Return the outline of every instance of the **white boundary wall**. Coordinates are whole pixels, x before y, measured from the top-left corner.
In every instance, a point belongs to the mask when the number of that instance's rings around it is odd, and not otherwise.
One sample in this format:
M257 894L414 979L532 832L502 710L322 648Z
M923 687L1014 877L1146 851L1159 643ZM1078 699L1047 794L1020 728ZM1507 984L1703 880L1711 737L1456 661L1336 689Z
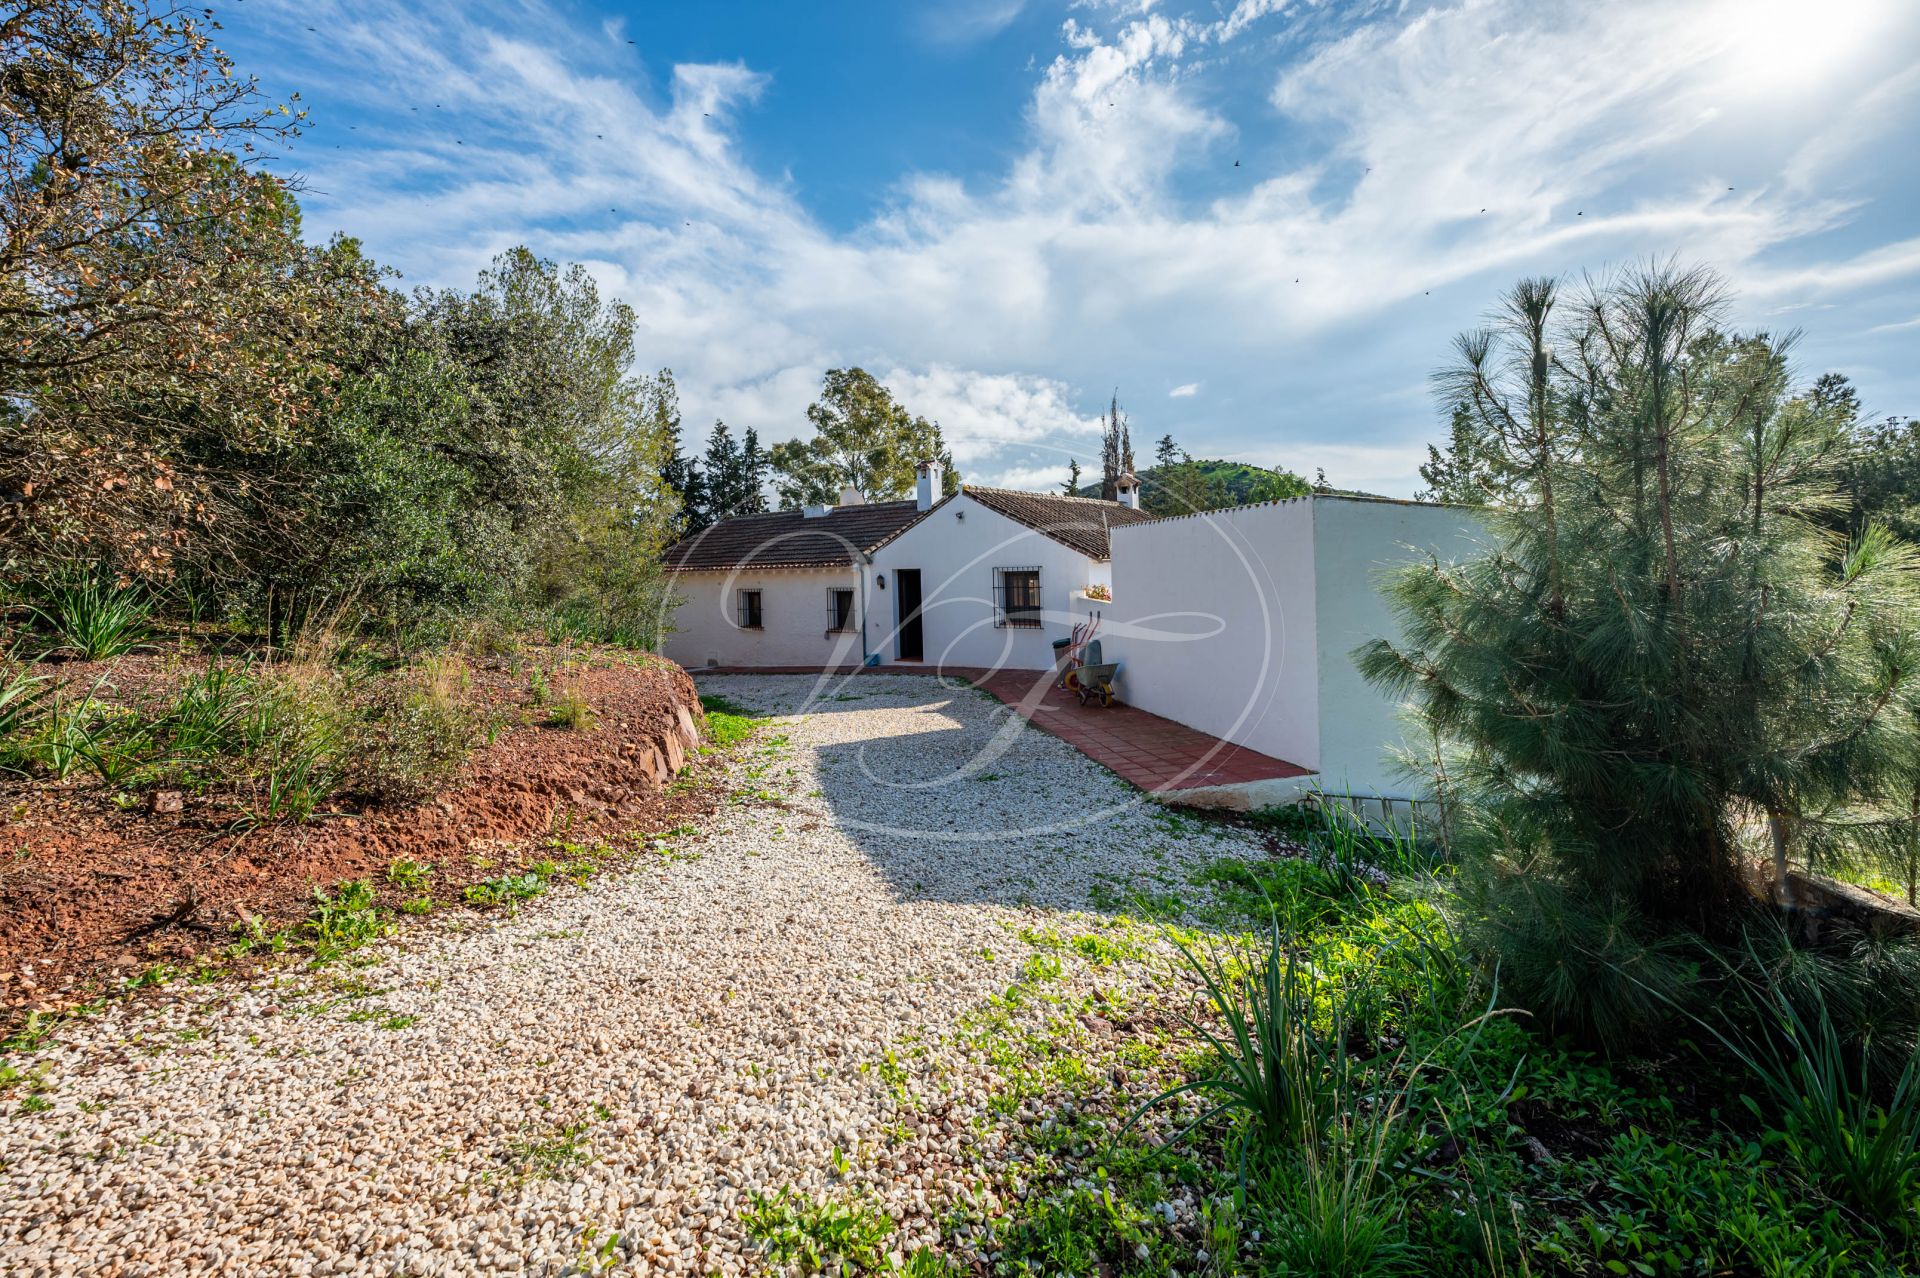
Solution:
M1327 790L1380 795L1406 794L1411 782L1397 770L1391 751L1404 740L1399 706L1360 677L1352 651L1374 638L1399 635L1381 587L1384 574L1426 552L1453 561L1477 552L1484 527L1470 509L1391 501L1313 496L1114 529L1114 595L1106 649L1123 663L1121 696L1132 705L1313 770Z
M1314 642L1316 624L1312 503L1308 498L1132 525L1112 530L1114 599L1104 626L1104 655L1123 663L1117 690L1126 703L1308 768L1318 768L1318 684Z

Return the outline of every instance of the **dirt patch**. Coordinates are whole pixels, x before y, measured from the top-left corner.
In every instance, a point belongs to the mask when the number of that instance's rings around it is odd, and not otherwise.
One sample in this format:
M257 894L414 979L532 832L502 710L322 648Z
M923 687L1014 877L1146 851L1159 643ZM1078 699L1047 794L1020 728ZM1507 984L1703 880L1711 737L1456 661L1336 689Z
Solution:
M672 781L693 757L702 717L692 679L672 663L622 654L553 654L542 650L509 660L475 661L470 692L491 717L493 740L475 751L455 784L426 801L399 806L327 810L308 823L245 827L229 799L167 791L127 793L92 783L53 784L12 778L0 788L0 1023L11 1024L28 1010L66 1007L157 963L178 963L231 943L235 924L252 916L271 929L305 918L315 888L365 878L393 901L420 894L386 884L387 868L399 857L433 865L432 896L457 900L461 888L555 855L552 846L669 829L711 804L703 786ZM73 689L99 686L125 701L164 695L204 663L143 655L60 670ZM583 730L549 727L523 673L529 663L566 661L564 683L592 708L592 726Z

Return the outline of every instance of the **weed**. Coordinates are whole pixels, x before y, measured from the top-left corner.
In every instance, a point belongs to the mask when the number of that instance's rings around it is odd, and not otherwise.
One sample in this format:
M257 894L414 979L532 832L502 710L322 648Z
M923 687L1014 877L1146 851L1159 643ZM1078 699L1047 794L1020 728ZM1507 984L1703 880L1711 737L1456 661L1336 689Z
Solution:
M584 1120L552 1127L536 1135L532 1123L522 1125L522 1135L506 1142L503 1153L511 1168L511 1179L515 1184L531 1180L560 1179L591 1159L588 1125Z
M319 888L314 889L314 905L300 931L318 961L329 961L387 933L388 925L379 912L371 885L362 879L340 883L332 895Z
M770 1196L754 1190L750 1206L741 1216L748 1237L763 1247L773 1268L805 1275L835 1275L847 1278L884 1270L886 1245L894 1230L893 1222L875 1203L859 1198L842 1201L830 1199L810 1200L787 1187Z
M430 863L425 863L406 858L398 858L390 864L386 875L388 882L404 890L417 892L425 889L436 868Z
M545 721L547 726L575 731L587 731L596 724L596 716L590 704L576 689L569 687L559 692L550 702L548 714Z
M16 1111L21 1114L29 1114L47 1111L53 1107L52 1101L42 1094L34 1093L22 1098Z
M1059 957L1049 954L1036 954L1028 956L1021 966L1021 980L1030 983L1059 979L1064 968Z
M520 874L502 876L469 885L463 890L464 899L470 904L482 906L501 905L534 898L548 891L547 876L530 869Z
M700 698L706 714L707 737L717 748L728 748L751 738L763 722L741 707L722 697L707 695Z

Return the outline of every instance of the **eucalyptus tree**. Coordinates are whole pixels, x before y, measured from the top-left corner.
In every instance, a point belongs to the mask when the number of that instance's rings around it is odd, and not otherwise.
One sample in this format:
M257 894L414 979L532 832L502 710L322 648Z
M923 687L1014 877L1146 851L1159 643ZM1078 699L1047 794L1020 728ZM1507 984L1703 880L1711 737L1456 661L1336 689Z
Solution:
M1780 890L1790 857L1904 839L1920 742L1920 650L1913 550L1877 526L1850 541L1829 529L1848 448L1847 422L1789 384L1789 339L1724 332L1725 293L1712 273L1660 265L1588 285L1569 303L1554 280L1524 280L1506 294L1489 324L1458 339L1455 360L1435 378L1445 404L1468 413L1508 494L1489 512L1487 549L1461 563L1428 562L1403 571L1390 587L1405 639L1375 642L1357 654L1367 676L1404 695L1437 748L1428 763L1454 809L1454 837L1486 883L1515 889L1537 916L1548 896L1594 923L1572 947L1728 927L1747 895L1748 857L1770 854ZM1577 1002L1574 959L1561 956L1548 1001Z
M836 503L844 487L856 488L869 500L894 500L914 493L919 461L931 459L946 461L949 487L957 480L937 424L906 410L887 387L862 368L832 369L825 374L820 398L806 409L815 436L775 444L766 456L783 507Z

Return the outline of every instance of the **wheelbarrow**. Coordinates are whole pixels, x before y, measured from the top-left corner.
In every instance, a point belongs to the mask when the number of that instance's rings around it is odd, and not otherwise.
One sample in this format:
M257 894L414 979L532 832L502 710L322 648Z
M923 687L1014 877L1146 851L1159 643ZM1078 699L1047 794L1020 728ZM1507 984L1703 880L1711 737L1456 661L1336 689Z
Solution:
M1081 665L1068 672L1067 685L1069 690L1075 692L1082 706L1087 705L1090 700L1097 699L1103 707L1110 707L1114 702L1113 681L1120 667L1120 662Z

